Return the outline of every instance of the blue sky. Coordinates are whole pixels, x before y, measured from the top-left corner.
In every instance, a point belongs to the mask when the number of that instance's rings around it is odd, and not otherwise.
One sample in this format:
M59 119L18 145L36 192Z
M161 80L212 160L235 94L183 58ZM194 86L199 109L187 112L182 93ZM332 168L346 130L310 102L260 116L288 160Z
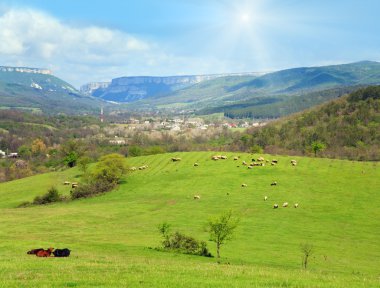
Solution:
M222 0L155 1L77 0L3 0L0 4L0 65L44 67L52 69L55 75L77 86L92 81L106 81L116 77L138 75L171 75L221 73L255 71L269 71L294 67L346 63L364 60L380 60L380 38L378 34L380 19L377 14L380 9L380 1L372 0L311 0L307 1L287 0L226 1Z

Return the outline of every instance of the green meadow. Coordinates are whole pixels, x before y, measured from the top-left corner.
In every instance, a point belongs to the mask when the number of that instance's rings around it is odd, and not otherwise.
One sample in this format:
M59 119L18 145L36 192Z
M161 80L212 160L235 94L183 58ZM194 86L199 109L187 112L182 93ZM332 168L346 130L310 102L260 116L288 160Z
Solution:
M70 188L63 185L63 181L80 182L81 172L76 168L40 175L0 184L0 287L380 287L380 168L377 162L356 162L341 160L263 155L267 159L278 159L278 165L249 169L241 163L260 156L240 153L224 153L229 159L214 161L210 159L214 152L191 152L153 155L125 159L129 167L147 165L147 169L130 172L116 190L97 197L48 205L16 208L21 203L43 194L54 184L60 193L68 195ZM217 259L158 251L161 239L156 226L167 221L173 229L207 242L212 255L216 255L215 243L210 242L205 227L207 220L230 209L241 220L232 240L222 247L220 264ZM72 249L70 258L39 258L25 253L31 248L50 247ZM315 246L307 270L301 268L302 253L299 247L302 242ZM295 158L299 163L294 168L289 162ZM171 157L180 157L182 161L172 162ZM283 202L289 202L289 207L281 208ZM200 200L194 200L193 195L200 195ZM279 204L279 209L272 209L275 203ZM233 156L240 156L240 160L234 161ZM299 203L298 209L293 207L294 203ZM277 186L269 185L276 180ZM192 165L199 162L198 168Z

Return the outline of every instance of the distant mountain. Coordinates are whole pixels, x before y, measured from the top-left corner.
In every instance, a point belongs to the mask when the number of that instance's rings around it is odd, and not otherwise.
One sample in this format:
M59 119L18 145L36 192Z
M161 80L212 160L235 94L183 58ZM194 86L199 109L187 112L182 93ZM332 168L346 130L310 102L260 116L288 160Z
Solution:
M380 86L369 86L371 87L362 88L346 96L333 100L314 108L275 121L260 129L253 129L247 133L251 136L249 145L258 145L265 149L267 153L280 154L313 154L312 147L312 142L318 142L327 147L319 153L329 157L344 158L359 160L380 160Z
M172 111L194 111L199 114L218 113L222 112L231 117L251 117L260 118L284 116L341 96L346 93L351 92L357 87L380 84L380 63L367 61L348 64L316 67L288 69L259 76L228 76L207 81L155 98L148 99L131 104L130 108L149 108L164 109Z
M68 83L52 75L51 71L44 69L24 67L14 67L0 66L0 109L15 108L42 111L49 113L67 113L72 114L92 112L98 110L102 102L94 98L83 95Z
M133 102L144 99L153 98L158 98L179 90L192 86L192 85L215 79L232 75L237 76L258 76L264 73L253 72L251 73L225 74L199 75L171 76L164 77L144 76L122 77L113 79L111 83L103 82L97 82L86 84L81 87L81 92L87 95L90 95L101 98L105 100L117 102Z

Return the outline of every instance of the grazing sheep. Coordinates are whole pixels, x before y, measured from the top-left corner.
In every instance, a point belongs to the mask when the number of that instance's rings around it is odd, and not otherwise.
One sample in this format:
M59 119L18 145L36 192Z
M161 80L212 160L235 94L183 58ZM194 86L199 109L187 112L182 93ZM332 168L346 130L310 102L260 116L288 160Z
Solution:
M277 159L273 159L272 162L273 163L277 164L278 162L278 160Z
M274 204L273 207L275 209L277 209L279 207L278 204Z
M249 166L246 168L250 169L253 169L253 166Z
M199 166L199 164L198 163L194 163L194 166Z
M74 188L78 187L78 183L74 182L72 184L72 188Z
M200 199L200 195L194 195L193 199L195 200L199 200Z
M233 159L234 160L238 160L239 159L236 155Z
M293 159L293 160L290 161L292 165L292 166L296 166L297 165L297 161Z
M224 155L223 155L219 158L226 160L224 159L228 159L228 157Z
M136 167L132 167L128 170L132 171L136 171L138 169Z
M277 184L277 182L275 181L271 183L271 186L276 186Z
M149 167L146 165L142 165L144 166L141 166L137 169L142 170L143 170Z
M70 185L71 183L68 181L66 181L62 184L66 185Z
M265 201L269 198L267 196L264 196L264 201Z
M181 158L176 158L174 157L170 159L174 162L181 161Z
M240 186L243 187L247 187L247 184L244 183Z
M291 164L293 165L291 166L297 166L297 163L295 162Z
M256 160L260 162L261 162L265 160L263 157L260 157Z
M284 202L282 206L283 207L288 207L288 202Z
M219 160L221 156L215 155L213 157L212 155L212 160Z
M250 160L253 162L257 161L253 158Z
M295 203L294 206L294 208L298 208L299 204L297 203Z
M275 166L276 164L277 163L273 162L272 161L271 166Z
M247 165L246 161L244 161L243 160L242 165Z

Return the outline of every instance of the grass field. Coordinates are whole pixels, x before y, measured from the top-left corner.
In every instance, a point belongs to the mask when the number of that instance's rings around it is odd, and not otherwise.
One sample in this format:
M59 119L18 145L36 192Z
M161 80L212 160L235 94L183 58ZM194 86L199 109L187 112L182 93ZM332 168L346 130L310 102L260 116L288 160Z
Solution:
M380 169L377 163L263 155L269 159L277 158L280 163L276 166L255 167L251 171L240 164L243 159L247 161L258 155L225 153L229 158L225 160L211 161L212 152L192 152L155 155L125 159L129 166L149 165L147 170L131 172L117 190L98 197L57 204L24 208L15 208L20 202L33 200L34 196L44 194L51 185L56 185L61 193L68 194L70 189L62 184L64 180L80 181L80 172L75 168L61 172L45 174L0 184L0 287L380 287ZM151 250L161 244L157 226L166 220L175 229L204 241L209 239L203 227L210 216L218 215L230 209L241 218L234 239L221 248L221 265L216 259ZM28 249L50 246L57 248L70 248L73 254L68 258L39 258L25 254ZM315 252L311 258L307 271L301 269L300 242L314 244ZM289 202L290 207L273 209L273 203ZM207 242L211 252L215 255L214 242ZM182 162L171 162L170 157L182 157ZM298 161L296 168L289 165L292 158ZM193 200L194 194L201 195L201 200ZM236 155L242 156L237 162L231 158ZM277 180L278 186L269 185ZM297 202L300 208L291 207ZM200 163L198 167L193 166L194 162ZM268 202L262 199L268 195ZM248 186L241 188L243 182Z

